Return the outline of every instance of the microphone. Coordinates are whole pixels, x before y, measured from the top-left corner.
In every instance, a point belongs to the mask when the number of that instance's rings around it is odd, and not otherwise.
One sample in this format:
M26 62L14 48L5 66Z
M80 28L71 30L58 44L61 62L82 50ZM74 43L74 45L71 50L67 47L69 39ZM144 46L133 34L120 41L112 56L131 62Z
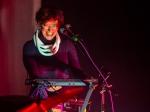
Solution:
M71 26L72 25L68 24L64 26L67 28L60 28L60 32L63 34L64 34L70 38L70 39L74 41L78 41L79 40L79 36L78 38L79 34L74 34L71 29Z
M65 26L67 30L73 34L74 35L79 35L74 33L73 33L71 29L71 25L70 24L66 24Z

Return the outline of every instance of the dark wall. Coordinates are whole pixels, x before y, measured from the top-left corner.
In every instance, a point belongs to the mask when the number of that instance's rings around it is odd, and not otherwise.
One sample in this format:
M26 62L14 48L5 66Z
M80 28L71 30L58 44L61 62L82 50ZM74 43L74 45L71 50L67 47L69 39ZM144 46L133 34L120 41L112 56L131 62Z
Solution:
M79 33L80 37L84 40L91 56L93 60L97 63L106 67L112 74L108 79L108 83L113 85L113 90L119 94L119 96L115 97L112 91L115 112L145 112L149 111L149 92L150 94L149 84L150 84L148 76L150 75L149 69L150 69L149 59L150 55L149 48L149 31L148 10L148 4L143 1L137 0L121 0L123 1L115 0L108 0L92 1L78 0L74 1L68 0L63 1L57 0L43 0L42 5L52 4L57 5L63 10L65 17L65 24L69 23L75 31ZM101 96L100 92L101 88L97 87L92 94L91 98L92 104L91 112L99 112L101 105ZM96 78L98 74L97 72L90 62L79 52L79 58L84 71ZM111 112L111 107L110 98L107 90L105 93L105 108L106 112ZM104 72L103 74L105 77L106 75Z

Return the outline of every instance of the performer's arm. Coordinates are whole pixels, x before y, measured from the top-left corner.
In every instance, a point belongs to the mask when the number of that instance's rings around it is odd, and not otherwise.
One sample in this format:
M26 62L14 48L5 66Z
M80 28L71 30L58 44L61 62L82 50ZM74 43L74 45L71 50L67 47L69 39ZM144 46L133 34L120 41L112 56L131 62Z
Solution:
M36 49L33 43L31 42L32 41L28 42L24 45L23 50L23 63L31 79L32 78L39 78L39 74L37 65L36 60L35 56L34 58L36 50Z

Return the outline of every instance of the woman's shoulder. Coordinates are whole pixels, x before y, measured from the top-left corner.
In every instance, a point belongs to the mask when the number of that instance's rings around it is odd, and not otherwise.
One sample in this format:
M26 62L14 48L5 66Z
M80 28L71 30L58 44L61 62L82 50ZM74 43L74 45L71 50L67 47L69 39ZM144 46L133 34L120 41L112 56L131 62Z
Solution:
M24 48L28 49L29 48L36 46L35 45L33 41L34 40L28 40L30 41L26 41L23 47Z
M36 49L36 47L33 41L34 40L30 40L26 42L25 43L23 47L23 52L26 54L30 53L34 53Z

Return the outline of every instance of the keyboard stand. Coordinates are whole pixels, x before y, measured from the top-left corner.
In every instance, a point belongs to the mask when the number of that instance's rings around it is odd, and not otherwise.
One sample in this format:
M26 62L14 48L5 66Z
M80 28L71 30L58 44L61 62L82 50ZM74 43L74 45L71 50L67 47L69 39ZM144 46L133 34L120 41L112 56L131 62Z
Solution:
M42 99L44 99L48 98L48 95L45 89L47 88L47 87L41 84L39 84L37 88L35 90L31 95L31 96L29 97L34 98L36 97L37 99L38 93Z
M91 83L89 85L89 89L87 93L86 97L83 104L81 108L81 111L79 112L84 112L84 110L85 110L88 103L91 95L94 89L94 86L92 82L88 82Z

